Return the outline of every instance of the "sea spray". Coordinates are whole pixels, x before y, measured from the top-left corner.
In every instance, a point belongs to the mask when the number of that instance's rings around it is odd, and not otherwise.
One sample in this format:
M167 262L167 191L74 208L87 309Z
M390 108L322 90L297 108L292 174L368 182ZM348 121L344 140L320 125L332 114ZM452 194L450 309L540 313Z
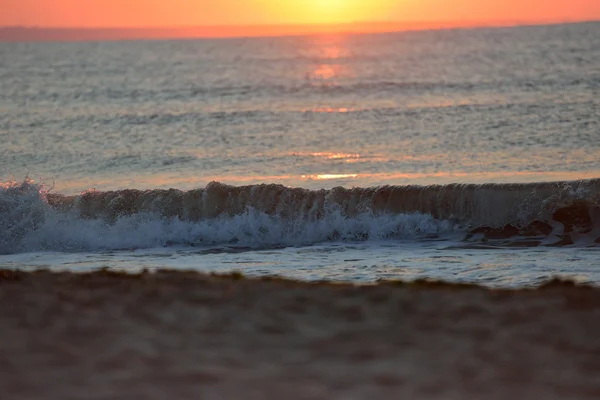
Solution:
M181 244L199 246L203 245L232 244L254 248L309 245L326 241L401 240L419 240L453 232L470 232L488 233L494 230L531 236L529 226L545 224L535 232L549 237L543 226L548 226L552 234L596 234L600 180L525 184L508 184L412 186L386 186L374 188L336 188L329 190L310 190L271 184L236 187L213 182L205 188L188 191L175 190L141 190L131 189L107 192L88 191L76 196L65 196L48 192L43 186L28 179L20 183L13 181L0 185L0 252L5 254L41 250L71 251L143 248Z

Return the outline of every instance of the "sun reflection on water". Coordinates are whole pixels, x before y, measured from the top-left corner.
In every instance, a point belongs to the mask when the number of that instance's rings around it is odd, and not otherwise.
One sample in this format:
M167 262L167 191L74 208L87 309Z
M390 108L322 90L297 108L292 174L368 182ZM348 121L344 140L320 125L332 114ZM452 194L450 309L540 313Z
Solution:
M339 179L352 178L356 178L360 175L358 174L318 174L314 175L302 175L301 177L302 179L313 180L328 180Z
M363 158L360 154L356 153L327 152L310 152L308 153L294 152L289 155L296 157L308 157L323 158L329 160L340 160L349 163L359 162Z
M351 76L352 74L347 63L343 63L342 60L349 55L349 51L345 43L345 36L327 36L317 38L311 45L311 53L315 54L316 58L315 62L306 73L307 79L311 80L326 81L332 81L344 77Z
M345 107L335 108L337 107L315 107L313 108L305 109L301 110L304 112L321 113L346 113L354 111L354 109Z
M312 78L318 78L322 80L329 80L338 76L341 72L342 66L338 64L330 65L332 64L320 64L312 73Z

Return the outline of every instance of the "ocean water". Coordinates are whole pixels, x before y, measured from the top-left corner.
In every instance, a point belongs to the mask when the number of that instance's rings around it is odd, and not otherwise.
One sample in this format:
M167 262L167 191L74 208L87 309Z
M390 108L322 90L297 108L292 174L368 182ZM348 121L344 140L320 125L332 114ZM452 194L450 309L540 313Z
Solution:
M0 43L0 267L67 269L77 271L106 267L134 271L166 267L220 272L238 270L251 275L281 275L299 279L371 282L381 279L431 278L509 287L534 285L557 275L583 282L600 282L600 22L548 26L412 32L369 35L334 35L274 38L57 43Z

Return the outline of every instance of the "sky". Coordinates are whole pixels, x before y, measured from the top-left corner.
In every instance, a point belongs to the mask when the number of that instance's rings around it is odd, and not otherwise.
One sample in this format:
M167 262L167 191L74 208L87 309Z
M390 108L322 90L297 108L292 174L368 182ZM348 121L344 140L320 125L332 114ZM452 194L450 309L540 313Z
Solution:
M216 25L328 24L335 24L368 21L420 22L429 21L467 21L479 24L496 21L517 22L556 22L600 19L600 0L0 0L0 26L37 26L41 27L112 28L170 27Z

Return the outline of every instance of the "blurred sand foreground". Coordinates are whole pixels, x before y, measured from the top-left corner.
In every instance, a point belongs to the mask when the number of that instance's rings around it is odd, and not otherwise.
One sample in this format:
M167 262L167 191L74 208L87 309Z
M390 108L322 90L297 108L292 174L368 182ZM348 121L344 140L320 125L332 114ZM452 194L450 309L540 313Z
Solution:
M166 272L125 275L103 271L91 274L0 272L0 398L5 399L483 399L600 399L600 290L555 282L533 291L494 291L473 287L436 284L389 284L361 287L347 285L309 284L272 279L258 280L185 273Z

